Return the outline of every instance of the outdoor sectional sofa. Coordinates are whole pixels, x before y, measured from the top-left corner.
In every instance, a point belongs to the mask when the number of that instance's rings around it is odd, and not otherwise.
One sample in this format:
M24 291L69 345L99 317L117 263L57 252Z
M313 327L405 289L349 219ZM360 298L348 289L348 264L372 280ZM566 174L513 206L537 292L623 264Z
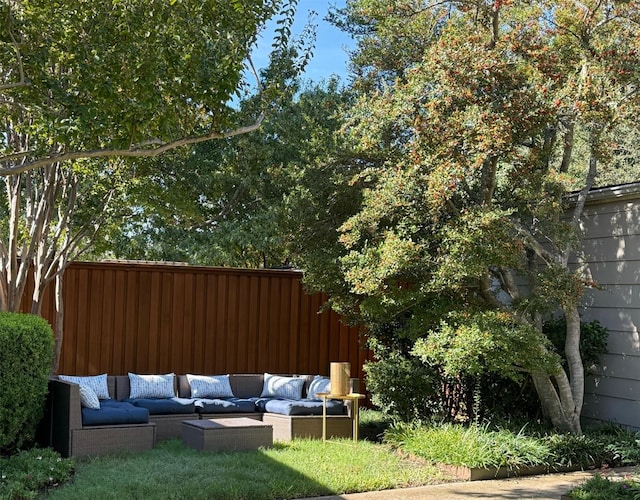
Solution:
M50 379L46 415L43 421L49 445L65 456L89 456L124 450L142 450L152 448L156 442L181 437L182 420L247 417L259 420L272 426L274 440L286 441L298 437L322 438L323 402L314 392L328 392L330 379L316 375L277 375L265 374L235 374L218 376L188 375L138 375L83 377L54 377ZM327 400L327 437L351 437L353 423L350 403L339 400ZM107 389L86 391L85 381L95 382L99 378L102 385L106 381ZM157 393L158 387L145 387L144 381L163 379L164 389ZM358 380L351 378L351 392L358 392ZM92 397L102 391L97 401Z

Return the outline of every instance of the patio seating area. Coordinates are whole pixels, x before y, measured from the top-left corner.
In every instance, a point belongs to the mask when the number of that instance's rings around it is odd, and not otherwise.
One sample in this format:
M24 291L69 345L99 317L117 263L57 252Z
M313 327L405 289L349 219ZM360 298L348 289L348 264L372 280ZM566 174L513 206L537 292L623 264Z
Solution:
M123 376L64 377L50 379L46 413L42 424L48 445L67 457L93 456L124 450L142 451L153 448L157 442L184 437L184 422L199 422L234 419L252 420L269 429L269 440L287 441L301 437L321 439L325 431L327 437L352 437L354 422L351 402L339 400L324 401L316 394L327 390L330 379L316 375L289 376L266 374L236 374L214 377L197 376L203 379L228 381L229 385L224 394L193 392L188 375L153 375L143 376L130 374ZM168 393L142 393L131 385L132 376L158 378L162 382L171 379ZM105 397L98 400L99 405L93 409L85 398L86 381L100 379L105 388L100 391ZM350 379L350 392L357 392L359 384L358 379ZM237 432L251 432L255 430L250 424L238 427ZM288 392L295 382L296 393ZM151 391L157 391L156 387L146 387ZM193 443L193 434L186 440ZM68 377L77 381L62 380Z

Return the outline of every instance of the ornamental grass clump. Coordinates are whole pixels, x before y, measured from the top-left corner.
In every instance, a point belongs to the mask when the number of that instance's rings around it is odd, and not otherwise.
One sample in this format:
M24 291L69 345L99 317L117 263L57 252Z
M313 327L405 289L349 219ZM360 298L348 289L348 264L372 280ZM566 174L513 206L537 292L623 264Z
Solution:
M446 423L435 426L395 425L385 435L386 442L432 462L475 468L509 467L515 469L524 466L546 465L550 451L549 447L540 439L524 435L522 432L516 433L503 429L489 430L487 425L472 425L468 427Z

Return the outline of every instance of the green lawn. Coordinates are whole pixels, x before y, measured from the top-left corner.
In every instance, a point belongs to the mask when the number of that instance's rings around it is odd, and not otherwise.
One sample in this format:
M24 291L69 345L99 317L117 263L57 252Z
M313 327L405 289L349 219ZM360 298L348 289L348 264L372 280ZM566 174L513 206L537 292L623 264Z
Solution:
M58 499L176 499L286 499L414 486L441 482L447 479L436 468L401 457L388 446L362 441L355 447L350 440L321 441L304 439L286 443L276 443L273 448L250 452L221 453L217 452L201 452L184 447L178 439L162 443L149 452L114 455L76 462L76 473L72 481L51 491L45 498Z
M634 432L610 424L589 429L581 437L538 430L518 431L486 425L465 427L451 424L423 425L388 425L377 418L376 414L365 412L361 437L378 438L384 432L383 443L363 439L356 445L349 439L327 441L302 439L284 443L276 442L272 448L248 452L222 453L213 451L201 452L185 447L178 439L161 443L148 452L119 454L75 461L75 474L71 481L54 488L41 498L94 500L109 499L288 499L389 489L445 482L451 479L430 464L434 462L475 467L491 467L504 466L516 469L524 465L611 467L640 463L640 439ZM0 481L0 499L33 498L29 496L5 496L3 492L31 490L64 481L67 475L50 472L68 466L53 454L44 459L35 451L19 457L12 466L13 472L3 472ZM636 490L632 498L640 498Z

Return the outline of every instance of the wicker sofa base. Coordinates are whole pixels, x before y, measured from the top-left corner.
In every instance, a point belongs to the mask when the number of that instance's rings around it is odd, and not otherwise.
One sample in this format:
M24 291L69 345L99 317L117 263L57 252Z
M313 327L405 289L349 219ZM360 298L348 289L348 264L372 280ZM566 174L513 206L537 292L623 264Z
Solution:
M287 441L297 438L309 438L322 439L322 416L292 416L277 414L267 413L262 418L263 422L273 427L273 440ZM353 424L353 420L347 416L343 415L329 415L327 418L327 438L336 437L352 437Z
M152 449L155 443L156 426L152 423L138 424L126 425L85 427L81 429L74 429L71 434L71 445L70 456L79 457L94 456L122 451L142 451Z

